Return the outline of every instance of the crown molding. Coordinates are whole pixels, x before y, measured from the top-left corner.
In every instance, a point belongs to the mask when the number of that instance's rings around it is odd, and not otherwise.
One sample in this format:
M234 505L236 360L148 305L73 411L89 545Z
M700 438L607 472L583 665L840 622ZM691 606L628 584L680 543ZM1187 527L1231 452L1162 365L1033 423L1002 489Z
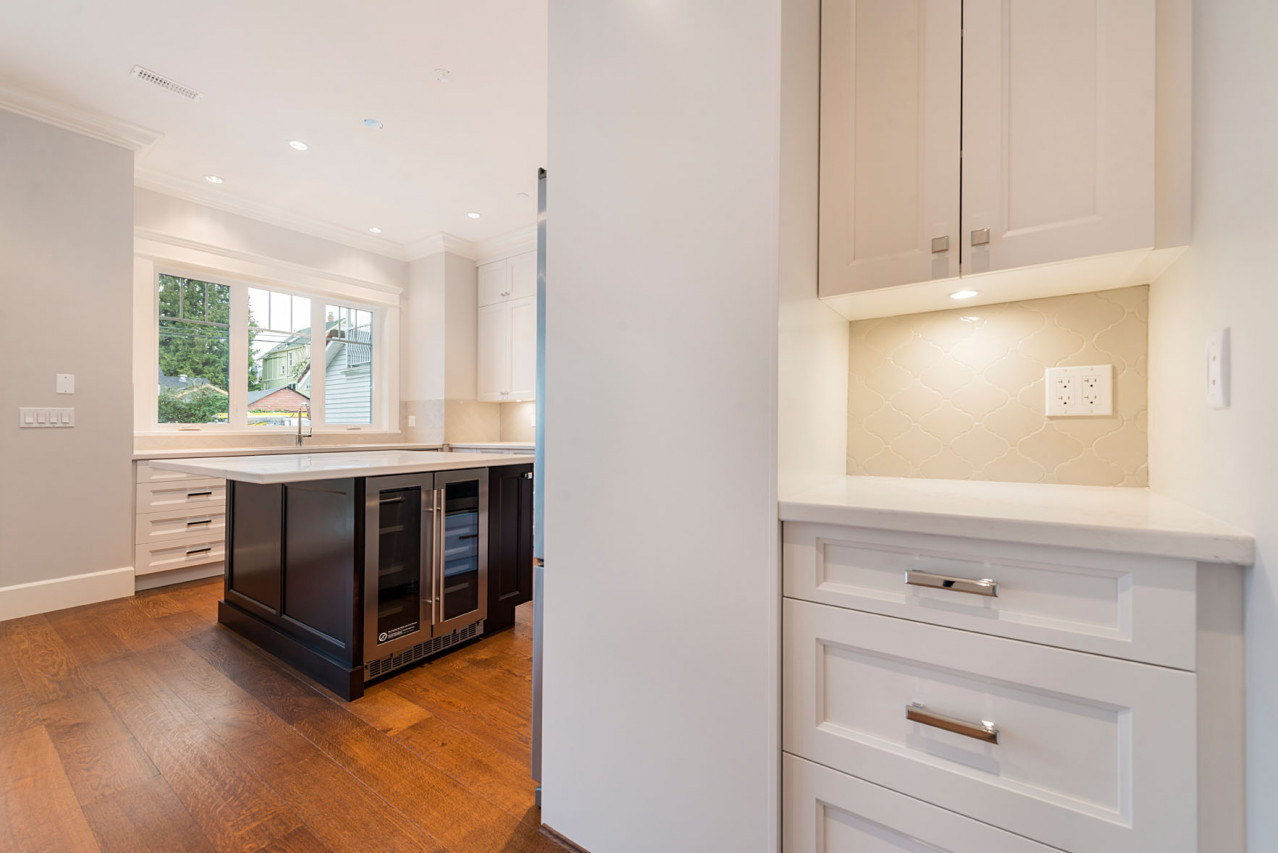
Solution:
M424 257L445 252L459 255L475 261L478 257L476 244L445 232L440 232L406 244L404 248L407 260L414 261Z
M239 262L269 271L289 273L288 280L294 282L310 279L318 279L346 286L398 296L403 293L403 287L395 284L356 278L301 264L251 252L242 251L145 228L134 226L134 253L139 256L159 261L198 262L191 259L198 255ZM224 263L209 268L221 268L230 273L244 275L245 266L227 269ZM176 256L172 249L185 250ZM203 266L211 266L206 263L199 263ZM270 284L270 278L263 280Z
M143 153L165 135L161 132L111 116L67 106L45 97L0 86L0 108L102 141Z
M480 241L475 244L476 252L475 259L479 265L536 250L537 246L537 225L531 225L513 231Z
M411 260L405 246L394 241L272 206L248 201L225 192L207 189L201 182L175 177L139 167L135 172L135 186L272 225L401 261Z

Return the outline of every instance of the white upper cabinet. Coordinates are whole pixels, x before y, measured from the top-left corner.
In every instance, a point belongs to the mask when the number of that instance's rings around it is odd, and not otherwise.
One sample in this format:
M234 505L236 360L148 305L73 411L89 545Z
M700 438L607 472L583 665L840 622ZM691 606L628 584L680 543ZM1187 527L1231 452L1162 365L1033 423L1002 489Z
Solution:
M1040 0L1012 3L1001 0L964 0L962 209L963 213L963 274L978 273L1153 247L1155 226L1155 0Z
M976 304L1123 286L1149 281L1152 249L1184 240L1165 227L1159 217L1175 220L1184 196L1161 198L1155 182L1175 173L1182 140L1167 138L1184 130L1156 114L1156 106L1174 116L1185 99L1183 77L1172 70L1188 59L1175 27L1156 27L1156 0L822 0L819 294L850 318L953 307L944 297L961 287L983 291Z
M820 279L822 296L957 276L959 272L961 87L962 7L960 0L826 0L822 5L820 191Z
M488 402L528 401L535 399L536 359L536 252L532 252L478 266L478 296L479 302L477 340L478 400Z

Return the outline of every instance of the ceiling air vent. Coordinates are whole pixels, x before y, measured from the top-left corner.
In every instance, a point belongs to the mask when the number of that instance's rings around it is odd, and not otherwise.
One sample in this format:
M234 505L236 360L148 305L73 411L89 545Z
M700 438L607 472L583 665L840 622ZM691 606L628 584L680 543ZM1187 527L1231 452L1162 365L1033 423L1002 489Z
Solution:
M200 101L204 96L201 92L172 80L139 65L135 65L130 72L132 76L194 101Z

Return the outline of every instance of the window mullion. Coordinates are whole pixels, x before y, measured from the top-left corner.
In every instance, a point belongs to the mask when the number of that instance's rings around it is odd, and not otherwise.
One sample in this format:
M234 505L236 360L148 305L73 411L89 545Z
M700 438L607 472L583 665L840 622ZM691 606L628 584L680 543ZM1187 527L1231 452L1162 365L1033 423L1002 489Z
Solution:
M230 340L229 367L230 373L228 388L230 393L229 424L236 429L247 429L248 325L248 306L247 289L242 286L232 286L230 293Z

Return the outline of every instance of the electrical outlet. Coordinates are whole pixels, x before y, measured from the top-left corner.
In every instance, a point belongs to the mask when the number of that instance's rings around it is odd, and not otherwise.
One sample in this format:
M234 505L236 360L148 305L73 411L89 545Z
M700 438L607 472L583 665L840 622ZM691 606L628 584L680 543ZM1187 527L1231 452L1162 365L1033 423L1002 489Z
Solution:
M1223 328L1209 338L1207 355L1208 387L1208 403L1213 409L1229 409L1230 352L1230 328Z
M1047 368L1045 373L1046 395L1046 413L1048 417L1089 416L1112 416L1112 365L1094 365L1090 366Z

